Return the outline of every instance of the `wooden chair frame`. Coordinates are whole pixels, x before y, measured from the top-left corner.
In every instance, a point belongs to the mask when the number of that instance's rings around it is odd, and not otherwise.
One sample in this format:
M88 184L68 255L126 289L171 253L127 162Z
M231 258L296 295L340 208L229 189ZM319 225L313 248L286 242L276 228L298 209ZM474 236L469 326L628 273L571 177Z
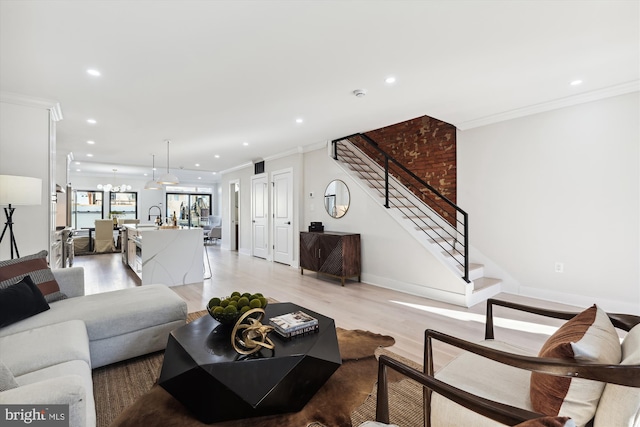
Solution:
M640 365L615 365L570 361L565 359L532 357L497 350L478 344L467 341L436 331L427 329L425 335L424 373L382 354L379 359L376 412L376 421L389 424L389 413L387 367L423 385L423 401L424 423L427 427L431 426L430 413L431 393L435 392L477 413L507 425L515 425L530 419L538 418L544 415L486 399L462 390L435 378L433 363L433 340L437 340L489 359L518 368L552 375L593 380L633 387L640 387ZM579 313L552 310L494 299L487 300L485 339L494 339L493 314L493 306L495 305L548 317L568 320ZM640 322L640 316L621 314L607 314L615 327L628 331Z

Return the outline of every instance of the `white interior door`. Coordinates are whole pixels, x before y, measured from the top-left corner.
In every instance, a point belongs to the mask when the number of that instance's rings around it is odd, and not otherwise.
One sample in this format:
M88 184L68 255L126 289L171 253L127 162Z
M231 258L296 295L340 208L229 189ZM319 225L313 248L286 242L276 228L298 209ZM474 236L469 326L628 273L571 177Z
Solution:
M267 174L261 174L252 177L252 251L254 256L267 259L268 254L268 197Z
M272 194L273 200L273 211L274 261L290 265L292 261L293 247L293 174L291 169L279 171L272 173L273 190Z

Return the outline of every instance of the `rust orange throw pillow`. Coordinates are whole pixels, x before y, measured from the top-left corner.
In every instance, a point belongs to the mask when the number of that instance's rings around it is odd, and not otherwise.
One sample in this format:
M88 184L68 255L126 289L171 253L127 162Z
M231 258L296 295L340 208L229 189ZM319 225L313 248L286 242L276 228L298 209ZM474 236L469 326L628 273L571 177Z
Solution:
M21 281L28 274L46 299L47 304L67 297L60 290L58 282L55 279L46 259L47 251L44 250L34 254L11 260L0 261L0 289L4 289Z

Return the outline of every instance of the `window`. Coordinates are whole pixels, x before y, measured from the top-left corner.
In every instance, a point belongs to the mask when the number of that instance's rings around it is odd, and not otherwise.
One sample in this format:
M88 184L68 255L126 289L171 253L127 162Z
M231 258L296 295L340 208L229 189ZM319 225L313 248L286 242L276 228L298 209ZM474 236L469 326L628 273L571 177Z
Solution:
M172 219L174 212L178 220L178 225L196 227L202 226L208 223L208 218L211 213L211 194L175 193L167 193L166 198L166 204L167 208L166 217Z
M74 229L78 229L90 227L94 227L95 219L103 219L103 191L98 191L74 190L72 195L71 226Z
M113 217L127 219L134 219L138 218L137 211L137 192L112 192L110 195L110 203L109 207L110 217L113 218Z

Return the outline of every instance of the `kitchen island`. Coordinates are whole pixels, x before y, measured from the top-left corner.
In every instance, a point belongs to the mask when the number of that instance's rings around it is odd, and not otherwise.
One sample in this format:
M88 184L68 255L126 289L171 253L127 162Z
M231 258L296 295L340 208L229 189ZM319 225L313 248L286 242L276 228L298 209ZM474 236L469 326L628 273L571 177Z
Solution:
M123 241L122 250L123 260L136 274L140 279L142 285L151 284L163 284L171 286L202 282L204 275L203 252L203 233L202 228L179 227L175 228L166 228L153 225L127 224L123 230Z

